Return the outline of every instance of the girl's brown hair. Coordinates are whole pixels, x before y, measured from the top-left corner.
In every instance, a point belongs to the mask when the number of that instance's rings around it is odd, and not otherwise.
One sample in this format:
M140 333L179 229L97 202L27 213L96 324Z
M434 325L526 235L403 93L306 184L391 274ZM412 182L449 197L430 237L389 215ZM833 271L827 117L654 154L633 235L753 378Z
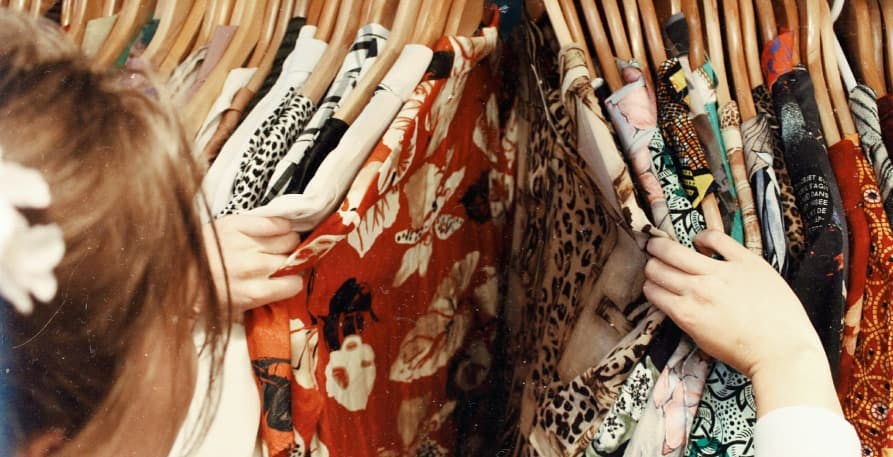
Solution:
M55 272L60 284L53 302L38 305L30 316L19 315L7 305L0 310L0 343L7 347L0 357L0 381L8 386L11 396L3 432L20 446L48 431L61 432L66 440L52 455L130 456L135 455L164 456L179 431L192 396L195 374L193 322L205 327L205 348L218 360L227 335L229 312L220 304L211 281L200 221L195 211L195 198L199 190L200 171L192 160L187 141L174 115L154 100L122 84L120 76L96 71L54 25L0 10L0 143L5 159L42 171L50 186L53 200L49 209L26 214L32 224L58 223L65 236L66 254Z

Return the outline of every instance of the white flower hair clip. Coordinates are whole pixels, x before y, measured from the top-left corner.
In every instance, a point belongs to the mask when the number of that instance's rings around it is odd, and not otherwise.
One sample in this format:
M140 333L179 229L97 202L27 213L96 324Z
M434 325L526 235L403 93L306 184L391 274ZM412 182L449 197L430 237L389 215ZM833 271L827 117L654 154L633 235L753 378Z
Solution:
M5 160L0 148L0 296L22 314L29 315L34 307L32 296L41 302L50 302L55 296L58 286L54 270L64 256L65 248L63 233L56 224L31 226L20 209L46 209L51 201L49 187L40 172Z

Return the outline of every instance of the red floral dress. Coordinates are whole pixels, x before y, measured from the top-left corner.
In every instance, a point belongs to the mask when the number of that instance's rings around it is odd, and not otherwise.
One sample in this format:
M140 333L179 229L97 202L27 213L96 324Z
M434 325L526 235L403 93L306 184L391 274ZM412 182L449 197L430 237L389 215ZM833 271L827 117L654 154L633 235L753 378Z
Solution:
M294 298L250 312L246 321L253 364L262 397L263 410L261 434L270 455L356 456L455 455L464 453L456 448L475 440L458 440L460 422L452 419L461 414L462 437L493 426L492 421L476 420L478 408L488 406L494 343L499 334L500 292L512 202L514 149L501 135L496 81L488 65L479 62L495 50L497 33L495 23L473 38L443 37L437 44L428 73L399 113L358 174L340 209L323 222L300 246L280 274L301 274L305 289Z

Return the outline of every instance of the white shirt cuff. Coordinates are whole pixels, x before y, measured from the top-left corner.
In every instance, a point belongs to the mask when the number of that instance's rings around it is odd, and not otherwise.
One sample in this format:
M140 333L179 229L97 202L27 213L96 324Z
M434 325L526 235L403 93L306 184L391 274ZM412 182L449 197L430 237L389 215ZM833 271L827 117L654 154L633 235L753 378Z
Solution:
M755 448L757 457L861 457L861 445L854 428L842 417L824 408L800 406L783 408L770 412L758 421L755 431Z

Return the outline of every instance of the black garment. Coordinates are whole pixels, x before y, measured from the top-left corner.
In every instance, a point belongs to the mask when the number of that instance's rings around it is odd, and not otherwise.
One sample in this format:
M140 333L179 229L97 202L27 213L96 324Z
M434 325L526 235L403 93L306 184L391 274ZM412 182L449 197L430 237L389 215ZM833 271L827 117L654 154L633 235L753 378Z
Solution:
M842 325L845 302L845 273L848 259L847 230L841 196L830 164L826 147L822 136L812 82L808 73L803 67L797 67L792 71L783 75L773 85L772 95L780 122L785 158L805 227L806 249L799 262L799 269L791 274L791 286L802 302L824 345L832 370L836 375L841 348Z

